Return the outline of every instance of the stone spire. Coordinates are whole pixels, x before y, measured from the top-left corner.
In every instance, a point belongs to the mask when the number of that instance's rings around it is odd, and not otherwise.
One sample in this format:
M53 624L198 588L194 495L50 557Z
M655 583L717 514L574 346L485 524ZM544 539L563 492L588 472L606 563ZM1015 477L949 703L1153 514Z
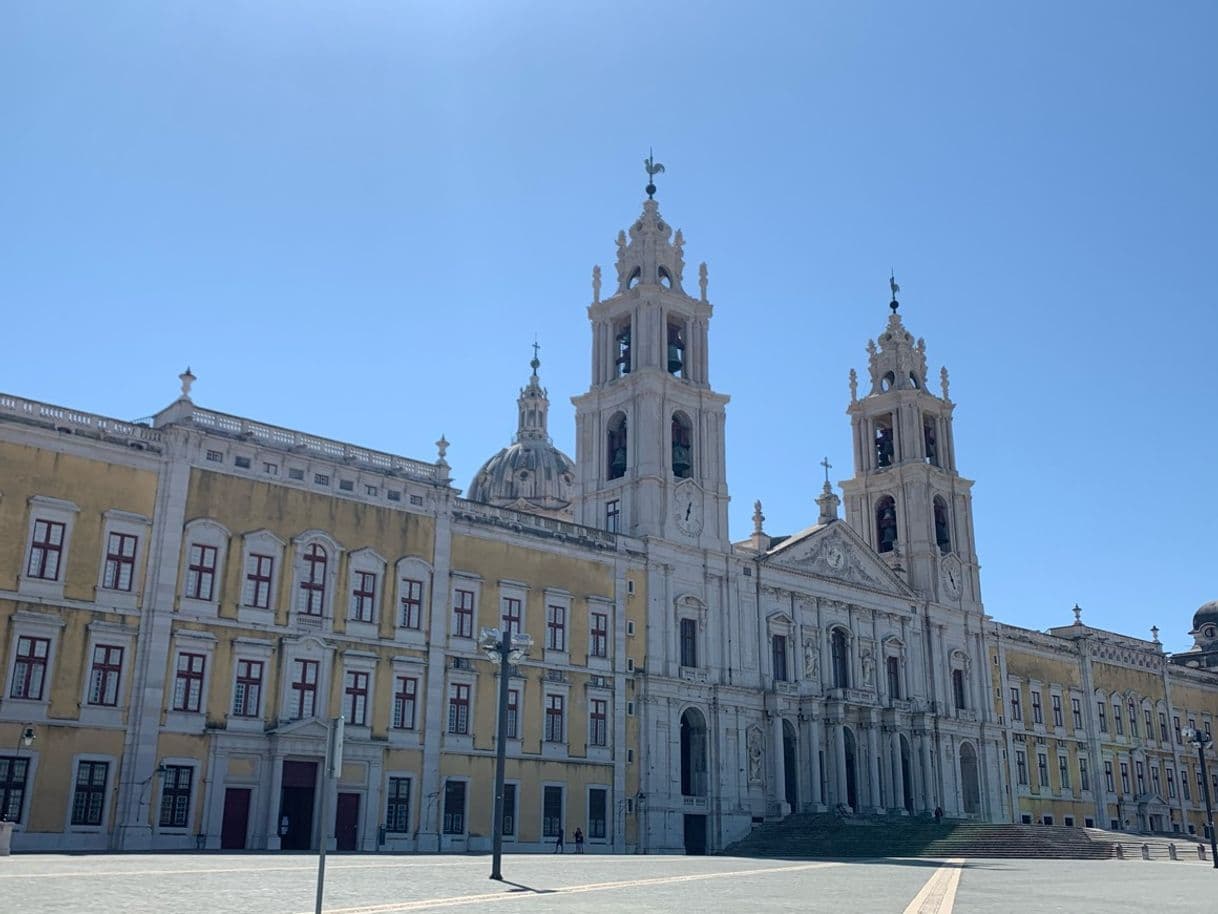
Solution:
M676 242L670 241L673 231L659 213L657 201L650 198L643 203L643 213L630 228L628 241L625 233L619 233L617 244L618 249L616 267L618 275L618 294L639 285L661 285L683 293L682 283L684 263L683 254L683 241L678 231Z
M899 302L895 296L901 288L890 278L893 297L889 305L891 311L885 330L878 338L878 348L875 341L868 341L869 367L872 395L885 392L892 389L926 389L926 371L925 342L921 338L915 342L914 338L904 327L898 312Z
M535 440L549 441L548 428L548 411L549 403L546 389L540 385L538 370L541 363L538 357L539 345L536 341L533 345L534 354L530 364L532 372L527 385L521 389L518 401L518 430L514 441Z

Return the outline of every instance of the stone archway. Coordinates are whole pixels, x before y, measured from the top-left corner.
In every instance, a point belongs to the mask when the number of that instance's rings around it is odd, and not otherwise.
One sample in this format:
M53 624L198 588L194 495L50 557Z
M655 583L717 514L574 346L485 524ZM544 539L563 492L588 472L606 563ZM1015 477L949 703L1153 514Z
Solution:
M977 816L980 812L980 795L978 761L976 752L971 743L965 742L960 744L959 763L963 809L964 813Z
M697 708L688 708L682 714L680 732L681 768L681 792L683 796L705 797L707 793L707 734L705 718Z
M782 723L783 741L783 756L785 791L784 799L792 812L798 812L798 790L797 739L795 729L791 722L784 719Z

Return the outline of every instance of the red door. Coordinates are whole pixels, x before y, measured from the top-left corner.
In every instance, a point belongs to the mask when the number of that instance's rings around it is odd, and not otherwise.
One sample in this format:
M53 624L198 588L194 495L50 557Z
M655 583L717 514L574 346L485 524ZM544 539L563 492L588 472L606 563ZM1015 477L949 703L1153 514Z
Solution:
M247 788L227 788L225 793L221 837L221 849L244 849L246 845L251 790Z
M335 828L336 849L340 851L353 851L357 849L357 841L360 801L360 795L353 793L339 793L337 797Z

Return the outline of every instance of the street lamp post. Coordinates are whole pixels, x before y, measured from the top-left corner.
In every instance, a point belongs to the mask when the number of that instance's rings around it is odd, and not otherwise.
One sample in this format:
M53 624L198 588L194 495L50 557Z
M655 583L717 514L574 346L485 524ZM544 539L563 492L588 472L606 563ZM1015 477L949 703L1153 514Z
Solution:
M508 701L510 666L525 657L532 645L531 637L519 633L513 634L510 629L482 629L478 644L490 661L499 663L500 673L498 715L496 734L497 752L493 812L493 855L491 879L502 881L501 864L503 828L503 817Z
M1218 869L1218 838L1215 834L1211 797L1205 751L1213 747L1214 741L1207 733L1193 728L1187 728L1182 734L1184 741L1197 749L1199 761L1206 812L1206 817L1211 849L1211 857L1214 868Z

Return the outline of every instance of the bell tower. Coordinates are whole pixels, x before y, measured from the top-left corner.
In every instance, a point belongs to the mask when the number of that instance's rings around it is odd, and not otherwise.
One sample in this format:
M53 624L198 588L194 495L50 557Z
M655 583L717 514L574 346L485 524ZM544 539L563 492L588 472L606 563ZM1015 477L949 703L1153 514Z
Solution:
M592 329L591 387L585 394L572 398L576 409L576 517L581 524L641 536L654 536L709 548L728 548L724 429L727 398L709 387L708 326L713 310L708 298L706 264L699 267L699 295L695 298L684 290L684 240L680 229L675 232L659 213L654 184L649 182L641 215L630 228L617 234L616 291L602 301L600 267L593 268L593 300L587 311ZM646 162L650 177L663 169L649 158Z
M877 341L868 341L869 390L860 399L857 373L850 371L851 400L847 411L852 423L855 476L842 483L847 521L916 590L935 602L978 609L981 602L971 503L971 482L957 473L952 423L954 403L950 401L947 368L940 369L940 397L928 391L925 344L906 330L898 313L897 284L892 279L891 315Z

